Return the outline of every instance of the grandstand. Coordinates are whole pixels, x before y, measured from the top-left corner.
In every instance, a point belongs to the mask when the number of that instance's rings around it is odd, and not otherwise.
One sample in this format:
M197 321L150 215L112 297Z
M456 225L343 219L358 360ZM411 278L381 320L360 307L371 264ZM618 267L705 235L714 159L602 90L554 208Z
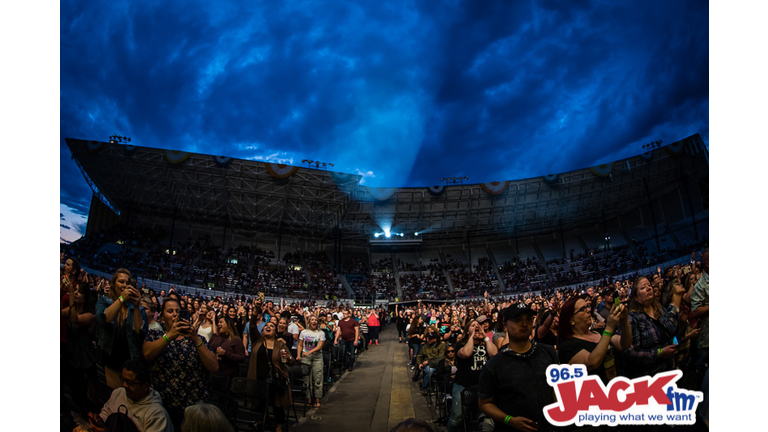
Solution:
M666 146L608 164L534 178L487 183L429 187L379 188L362 186L358 175L172 150L66 138L71 154L94 193L85 237L67 248L80 256L85 266L108 273L119 267L129 267L151 285L155 283L174 283L185 287L251 294L262 291L276 297L321 299L365 297L391 301L412 298L450 298L456 295L479 295L490 286L495 295L593 281L689 256L692 249L708 242L708 150L698 134ZM375 233L392 232L392 238L373 241Z

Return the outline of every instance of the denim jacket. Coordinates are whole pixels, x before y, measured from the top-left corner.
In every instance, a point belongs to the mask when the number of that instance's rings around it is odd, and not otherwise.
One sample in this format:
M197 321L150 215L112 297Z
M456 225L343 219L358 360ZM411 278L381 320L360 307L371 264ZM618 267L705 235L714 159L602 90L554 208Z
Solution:
M98 348L108 354L112 351L114 336L117 326L115 322L107 322L105 311L114 301L107 296L101 296L98 300L96 306L96 313L97 343ZM133 305L128 303L128 314L123 327L129 342L129 348L132 359L142 358L143 356L141 347L145 336L148 331L148 320L145 308L140 306L140 311L143 321L141 329L138 334L133 330L134 316Z

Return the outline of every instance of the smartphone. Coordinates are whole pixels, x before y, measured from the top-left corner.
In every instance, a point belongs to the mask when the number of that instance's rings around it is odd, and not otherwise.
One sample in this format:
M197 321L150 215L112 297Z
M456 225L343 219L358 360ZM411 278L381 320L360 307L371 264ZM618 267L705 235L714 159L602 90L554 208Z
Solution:
M615 306L620 304L620 299L618 290L613 292L613 298Z
M675 336L673 339L673 345L679 345L678 338Z
M180 311L180 319L183 319L187 321L190 321L190 315L188 310L184 310Z

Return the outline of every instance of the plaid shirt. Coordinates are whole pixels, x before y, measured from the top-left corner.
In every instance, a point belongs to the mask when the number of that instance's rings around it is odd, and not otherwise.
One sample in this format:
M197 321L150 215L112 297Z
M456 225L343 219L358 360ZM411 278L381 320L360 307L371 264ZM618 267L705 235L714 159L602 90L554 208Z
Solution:
M644 312L632 312L628 315L632 331L632 346L623 353L625 362L624 375L630 378L635 378L647 375L652 376L659 372L675 369L674 356L667 359L661 359L658 355L658 349L671 344L677 329L679 310L674 306L670 304L656 321Z
M702 271L702 276L697 282L694 287L691 300L691 310L694 310L699 307L709 305L709 292L708 273ZM701 332L698 338L698 347L708 349L709 347L709 315L700 316Z

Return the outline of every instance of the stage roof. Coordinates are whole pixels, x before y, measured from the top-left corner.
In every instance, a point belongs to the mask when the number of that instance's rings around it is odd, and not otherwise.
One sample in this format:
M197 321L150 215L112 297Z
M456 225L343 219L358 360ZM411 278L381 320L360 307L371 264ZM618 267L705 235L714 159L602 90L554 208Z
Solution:
M97 197L119 214L147 215L155 219L185 221L189 224L222 228L248 236L285 235L324 240L332 240L336 226L343 240L366 242L383 229L411 234L418 232L434 241L487 238L497 239L540 235L599 223L685 188L708 187L708 150L697 134L679 141L630 158L603 165L539 177L478 184L437 185L432 187L376 188L360 185L361 176L315 168L291 166L158 148L67 138L72 156Z

